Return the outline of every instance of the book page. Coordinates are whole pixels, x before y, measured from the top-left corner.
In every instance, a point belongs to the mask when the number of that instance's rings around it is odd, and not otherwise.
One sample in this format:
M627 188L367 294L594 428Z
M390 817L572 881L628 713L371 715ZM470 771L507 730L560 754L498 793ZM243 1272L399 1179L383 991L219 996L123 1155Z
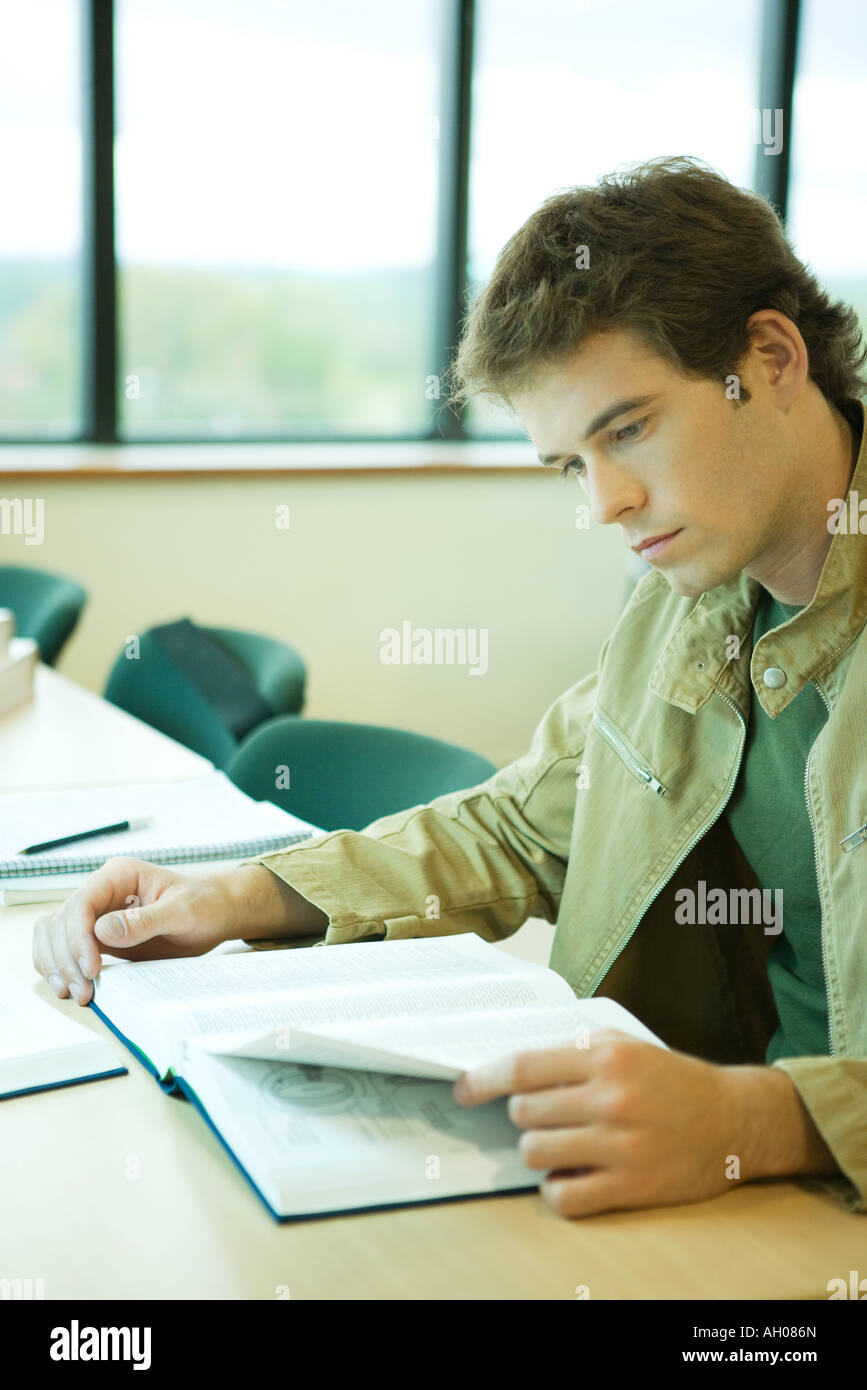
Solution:
M239 1163L277 1215L304 1215L489 1192L538 1188L543 1174L524 1165L517 1148L520 1132L508 1117L505 1099L470 1109L456 1105L449 1084L394 1075L210 1056L200 1053L183 1077Z
M123 1069L111 1046L100 1036L38 998L6 971L0 971L0 1097L28 1088L36 1089L61 1084L70 1080Z
M95 1004L155 1060L178 1049L181 1040L204 1034L273 1030L279 1027L311 1028L329 1024L479 1013L570 1003L574 995L566 982L546 967L518 960L472 934L456 937L405 939L283 951L235 953L174 960L115 964L101 974L95 985Z
M83 1047L100 1041L91 1030L65 1016L28 991L18 980L4 971L0 971L0 1065L12 1058L28 1057L38 1053L52 1051L60 1052Z
M609 1028L664 1046L656 1036L616 1002L602 998L575 1000L566 1005L535 1005L452 1015L446 1013L386 1019L353 1019L304 1027L282 1026L236 1033L203 1035L193 1040L192 1047L216 1054L349 1067L452 1080L473 1067L526 1050L572 1046L586 1047L594 1029Z

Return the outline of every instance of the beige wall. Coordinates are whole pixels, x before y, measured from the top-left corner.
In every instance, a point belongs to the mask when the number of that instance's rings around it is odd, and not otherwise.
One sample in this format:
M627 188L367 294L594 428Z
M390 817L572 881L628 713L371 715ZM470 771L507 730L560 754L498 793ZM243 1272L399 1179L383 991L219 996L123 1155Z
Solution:
M542 472L470 472L170 477L154 475L29 480L25 493L45 499L45 537L42 546L25 546L22 536L0 536L3 562L57 570L79 579L91 596L81 622L58 663L58 670L99 693L128 635L185 615L198 622L248 628L283 639L303 654L309 673L307 715L411 728L476 749L501 766L524 752L536 723L555 696L594 667L600 646L619 614L627 586L624 545L616 527L575 527L575 507L584 498L577 486ZM459 666L389 666L380 661L380 632L410 619L415 627L488 629L488 672L478 676ZM4 496L24 496L24 480L6 476L0 483ZM275 527L275 508L284 503L292 510L289 530Z

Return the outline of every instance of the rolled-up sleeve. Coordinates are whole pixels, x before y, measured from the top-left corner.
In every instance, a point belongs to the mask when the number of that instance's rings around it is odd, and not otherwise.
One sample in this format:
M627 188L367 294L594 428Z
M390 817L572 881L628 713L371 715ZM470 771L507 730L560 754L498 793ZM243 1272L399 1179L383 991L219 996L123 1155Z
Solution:
M472 931L491 942L512 935L530 915L555 921L566 874L576 791L576 774L595 702L596 672L570 688L549 709L536 729L528 753L479 784L378 819L360 831L337 830L245 862L265 865L329 916L325 945L372 939L446 935Z
M789 1074L801 1100L844 1176L816 1180L853 1212L867 1212L867 1059L832 1056L780 1058L772 1064Z

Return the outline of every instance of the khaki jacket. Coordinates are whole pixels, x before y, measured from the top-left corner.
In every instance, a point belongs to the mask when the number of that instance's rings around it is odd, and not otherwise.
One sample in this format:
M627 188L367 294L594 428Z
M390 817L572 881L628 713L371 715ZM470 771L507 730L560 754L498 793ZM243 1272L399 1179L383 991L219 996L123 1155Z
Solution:
M828 1055L780 1059L845 1177L819 1181L855 1211L867 1211L867 538L841 529L834 535L813 599L800 613L751 645L759 585L743 575L694 599L676 595L656 570L643 576L602 649L596 670L559 697L540 722L528 752L481 784L383 818L359 832L340 831L258 858L330 916L324 943L473 932L492 942L510 936L531 915L557 922L550 964L582 998L598 992L625 1004L672 1047L721 1064L760 1063L778 1020L764 962L776 938L757 924L683 925L674 918L682 888L756 889L757 881L722 816L739 771L749 715L751 678L766 711L773 717L812 679L830 710L806 764L805 791L814 840L829 1021ZM849 489L867 500L867 427ZM773 665L787 677L779 689L765 686L761 674ZM779 811L779 834L788 833L785 806Z

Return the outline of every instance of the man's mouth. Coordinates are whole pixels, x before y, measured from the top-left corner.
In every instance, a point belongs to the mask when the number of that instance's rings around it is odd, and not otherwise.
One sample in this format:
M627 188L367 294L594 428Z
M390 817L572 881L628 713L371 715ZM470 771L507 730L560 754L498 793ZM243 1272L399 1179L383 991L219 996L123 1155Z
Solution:
M649 561L661 553L681 531L683 527L673 532L646 538L631 548L645 561Z

